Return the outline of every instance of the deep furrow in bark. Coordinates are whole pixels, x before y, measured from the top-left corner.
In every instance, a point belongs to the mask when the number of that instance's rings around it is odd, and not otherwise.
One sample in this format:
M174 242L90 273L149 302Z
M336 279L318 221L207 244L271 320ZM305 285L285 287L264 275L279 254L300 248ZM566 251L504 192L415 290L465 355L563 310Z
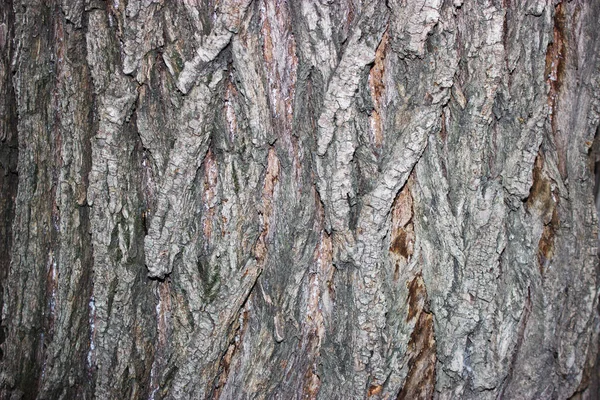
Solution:
M585 1L443 0L386 1L238 0L174 1L12 0L0 5L0 306L0 398L142 398L146 399L207 398L409 399L592 398L597 395L598 311L598 127L600 123L600 4Z

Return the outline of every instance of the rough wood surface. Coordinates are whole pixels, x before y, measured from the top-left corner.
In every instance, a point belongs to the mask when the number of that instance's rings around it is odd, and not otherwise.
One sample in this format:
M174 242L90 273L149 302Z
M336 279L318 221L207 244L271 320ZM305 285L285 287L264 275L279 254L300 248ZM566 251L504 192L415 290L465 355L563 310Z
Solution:
M0 353L0 398L13 399L539 399L598 399L598 219L596 210L600 154L600 2L582 0L202 0L6 0L0 3Z

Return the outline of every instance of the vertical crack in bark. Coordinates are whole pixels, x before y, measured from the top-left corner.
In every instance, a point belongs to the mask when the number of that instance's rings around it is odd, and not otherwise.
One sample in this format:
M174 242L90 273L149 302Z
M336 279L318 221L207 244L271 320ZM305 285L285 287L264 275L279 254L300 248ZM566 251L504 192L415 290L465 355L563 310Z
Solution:
M311 355L304 377L304 382L302 390L306 399L317 399L321 388L321 379L318 372L321 355L321 347L326 335L326 320L330 320L335 304L335 293L331 284L333 279L334 270L333 263L333 247L330 235L324 229L324 210L317 191L313 188L317 217L316 224L321 232L314 253L314 266L309 267L308 288L306 310L306 323L302 326L303 333L301 343L302 351Z
M238 312L238 318L234 320L233 324L228 333L229 341L226 352L221 356L219 364L218 372L213 383L213 390L211 398L216 400L221 398L222 391L227 382L232 365L231 365L235 354L243 344L245 332L248 327L248 308L247 306L254 291L253 290L255 286L253 286Z
M13 56L14 30L14 14L12 0L8 0L0 6L0 97L0 145L0 222L0 236L1 240L0 251L0 310L5 304L4 286L7 277L10 264L12 243L12 226L14 217L16 196L18 191L17 161L19 152L17 128L18 120L14 88L12 83L11 62ZM2 321L3 316L0 315L0 347L5 342L5 325ZM0 361L2 360L4 351L0 349Z
M233 78L231 70L229 73L229 78L227 82L224 101L224 114L226 118L229 138L232 143L235 141L236 135L238 132L238 124L237 117L235 111L234 104L235 100L238 96L238 92L236 88L233 83Z
M259 264L263 264L268 253L267 249L268 243L270 225L272 224L271 217L273 213L273 199L278 180L280 164L276 154L275 148L271 147L268 154L266 172L262 194L261 227L259 237L254 249L255 256Z
M230 379L230 372L234 372L234 379L240 364L244 361L239 358L244 356L241 354L245 345L245 338L246 332L250 323L250 312L252 300L257 285L258 279L255 279L253 284L244 298L237 312L237 318L233 319L227 333L228 338L226 351L220 356L218 370L212 383L211 394L209 397L216 400L221 398ZM240 394L236 389L236 395ZM227 396L227 391L224 395Z
M202 197L202 200L204 208L202 218L203 238L205 239L203 243L204 251L207 252L211 246L213 229L216 228L216 221L214 221L217 203L220 199L217 191L218 177L218 173L219 169L212 151L210 148L204 158L204 185Z
M528 322L530 317L532 304L531 297L531 290L529 286L527 289L527 298L526 298L521 316L516 337L516 343L511 357L511 361L509 365L505 380L499 393L498 398L500 399L504 398L504 394L506 389L511 383L517 362L518 359L521 354L521 350L524 340L526 339L525 334Z
M79 168L79 176L81 181L76 183L76 202L79 207L79 216L80 220L79 233L81 240L81 254L80 259L81 277L78 283L77 293L79 298L76 313L81 315L80 326L77 330L83 345L79 351L84 355L79 357L79 361L82 366L80 375L83 382L76 390L84 397L93 394L96 378L94 373L92 357L95 331L95 316L93 292L93 243L91 235L91 229L90 208L87 201L87 191L89 187L89 177L92 167L92 137L97 128L96 99L91 74L86 62L87 52L87 47L83 46L88 28L88 14L83 14L82 19L83 29L81 33L80 41L82 50L79 61L82 69L82 86L84 97L81 106L81 120L85 128L80 134L81 150L81 164Z
M558 202L560 197L557 192L557 189L553 188L550 180L546 175L544 171L544 157L543 153L539 152L534 165L533 172L533 181L530 192L525 204L528 211L533 212L539 215L543 224L543 230L538 243L538 265L542 276L552 260L555 251L554 247L555 237L561 224L558 215Z
M157 301L155 309L156 313L156 328L158 333L154 350L154 359L151 368L149 388L150 392L149 400L154 400L157 393L160 388L160 377L163 375L166 364L167 357L170 351L169 341L172 327L171 314L172 307L171 302L171 282L168 280L156 282L156 287Z
M18 166L19 149L17 128L18 124L17 104L13 82L11 62L14 56L14 50L15 18L12 0L7 0L0 5L0 362L7 363L4 359L7 349L5 344L9 328L7 324L7 317L4 313L5 308L11 301L7 296L7 290L6 286L13 252L13 225L16 213L16 199L19 187ZM5 378L0 378L0 396L8 396L5 391Z
M561 1L555 7L554 12L553 41L548 47L546 54L546 67L545 71L546 81L549 87L547 102L549 109L549 118L553 136L557 148L558 158L558 167L563 179L566 179L567 174L566 167L566 158L567 148L566 137L558 131L558 122L556 117L559 98L567 67L567 22L566 7Z
M380 148L383 143L383 133L385 128L382 123L386 120L386 116L382 114L386 112L387 101L385 89L386 83L384 80L385 76L386 58L388 47L389 34L386 30L376 51L374 64L369 73L368 82L374 108L370 117L370 124L373 136L372 138L376 148Z
M400 309L406 311L406 317L401 320L401 325L408 341L406 351L402 356L402 368L405 374L400 382L401 387L390 387L397 395L397 399L431 399L435 388L436 347L433 326L433 315L429 311L429 300L422 274L422 261L412 260L415 243L413 198L411 190L415 182L414 173L395 198L391 211L390 254L394 267L393 280L401 285L399 295L406 296L405 305ZM371 393L377 393L381 390L376 385L371 387Z
M596 219L600 214L600 124L596 129L593 141L589 143L588 158L588 168L594 178L593 195L594 203L596 210ZM600 221L598 219L595 233L597 237L598 247L598 254L600 257L600 236L598 231L600 227Z
M56 313L58 282L59 270L61 231L61 213L59 209L60 198L57 194L60 184L64 156L62 152L63 145L61 120L60 89L62 81L67 78L64 67L65 59L65 34L62 18L53 19L52 40L55 44L53 51L56 62L54 66L55 80L50 102L53 112L49 117L52 128L49 138L53 157L51 161L51 178L49 194L51 201L51 215L50 248L46 265L46 305L43 337L42 364L40 383L42 385L45 378L48 358L47 350L53 340Z
M294 35L291 28L291 18L288 8L288 3L283 0L262 0L260 4L260 11L261 31L263 39L263 54L266 70L266 75L269 87L269 97L272 116L275 122L274 126L278 137L290 140L292 122L298 59L296 55L296 44Z

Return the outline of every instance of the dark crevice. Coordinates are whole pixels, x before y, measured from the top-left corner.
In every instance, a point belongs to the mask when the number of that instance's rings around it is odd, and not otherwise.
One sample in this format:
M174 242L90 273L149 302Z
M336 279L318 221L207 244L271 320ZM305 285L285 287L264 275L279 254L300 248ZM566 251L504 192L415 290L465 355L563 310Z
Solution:
M501 385L502 387L498 396L499 399L504 398L504 394L506 390L512 383L513 375L520 353L521 348L525 339L525 333L531 312L532 307L531 292L530 286L527 289L527 296L518 328L517 336L517 340L507 374L505 379Z
M82 161L81 166L82 188L83 192L80 207L81 261L83 272L79 286L83 295L77 306L86 317L81 325L80 332L85 335L85 348L81 350L80 361L85 367L81 369L81 375L82 383L77 390L79 396L83 398L91 397L95 390L96 372L92 360L92 342L94 335L95 318L94 279L94 252L91 227L91 208L87 200L87 193L89 186L89 177L92 167L92 140L99 127L99 120L96 110L98 101L94 84L87 62L87 47L83 46L82 58L85 62L85 81L87 85L87 97L88 111L86 123L90 128L82 139ZM82 19L83 38L87 37L89 26L89 12L85 12Z
M18 187L18 140L17 127L18 119L15 94L12 82L12 74L7 73L0 85L0 97L2 101L0 105L0 113L3 117L0 121L0 311L4 305L4 287L10 265L12 245L12 227L15 214L15 204ZM3 41L0 37L0 70L11 71L10 64L14 52L12 47L14 36L14 14L12 0L8 0L0 4L0 22L6 26ZM2 316L0 312L0 363L3 359L4 350L2 346L6 339L6 328L3 324Z
M600 124L596 130L594 139L588 151L588 159L590 172L592 172L594 177L593 196L595 207L596 207L597 215L600 215ZM600 256L600 245L599 247L598 253ZM600 237L599 239L599 245L600 243Z
M242 345L244 334L248 325L248 311L246 308L248 302L261 275L259 275L251 288L231 323L230 323L228 336L229 340L224 351L221 354L217 373L214 379L210 395L206 398L217 399L221 398L221 393L228 379L231 363L236 352Z

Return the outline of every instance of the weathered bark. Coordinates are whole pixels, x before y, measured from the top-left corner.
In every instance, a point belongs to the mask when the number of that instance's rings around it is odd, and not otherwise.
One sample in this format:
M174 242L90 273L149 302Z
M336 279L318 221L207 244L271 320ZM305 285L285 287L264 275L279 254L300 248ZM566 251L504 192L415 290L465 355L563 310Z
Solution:
M596 398L600 395L596 360L598 345L597 167L600 156L600 2L579 0L390 0L386 1L248 0L167 1L163 0L11 0L0 3L0 302L2 306L0 398L49 399L309 398L332 399L485 399Z

